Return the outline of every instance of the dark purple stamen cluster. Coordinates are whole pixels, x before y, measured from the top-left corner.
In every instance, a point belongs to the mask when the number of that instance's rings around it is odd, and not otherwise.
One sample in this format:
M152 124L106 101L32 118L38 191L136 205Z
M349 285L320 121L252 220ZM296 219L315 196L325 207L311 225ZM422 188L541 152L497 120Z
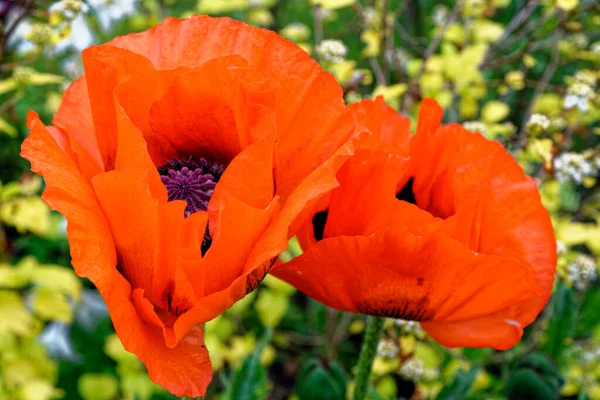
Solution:
M198 161L191 159L175 159L171 160L157 169L162 179L161 180L168 192L168 201L178 200L182 200L186 201L187 205L184 213L186 217L198 211L206 211L211 197L214 191L216 184L222 176L224 169L223 165L215 162L210 162L202 158Z

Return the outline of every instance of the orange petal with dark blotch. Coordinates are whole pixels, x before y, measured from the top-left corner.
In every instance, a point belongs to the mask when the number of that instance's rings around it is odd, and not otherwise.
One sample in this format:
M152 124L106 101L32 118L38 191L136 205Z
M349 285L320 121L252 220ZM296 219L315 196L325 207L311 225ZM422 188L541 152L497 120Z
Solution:
M199 324L199 321L208 321L215 318L227 309L234 303L253 291L263 279L269 271L275 261L274 257L259 265L246 263L247 267L242 275L237 277L229 286L222 290L208 295L199 299L195 307L179 317L175 322L169 335L165 335L166 342L167 346L175 346L188 331Z
M536 296L538 292L532 274L518 263L511 264L499 258L482 256L471 252L455 241L436 233L421 237L400 228L376 233L370 236L339 236L322 240L291 261L273 270L274 275L290 283L311 297L337 309L406 319L427 320L450 320L476 317L498 311L512 304Z
M443 225L446 232L472 250L485 254L498 256L526 262L524 267L532 271L540 287L540 296L517 306L520 323L524 326L533 321L549 297L554 280L556 260L555 241L549 215L541 203L536 182L525 175L522 169L510 154L497 142L488 140L479 134L466 131L461 125L451 124L438 129L434 134L423 134L411 145L420 158L414 164L418 178L430 163L436 162L439 173L433 184L429 184L427 189L433 196L428 209L435 213L449 216ZM450 156L439 157L442 152ZM417 197L423 192L417 192Z
M31 161L33 170L44 176L46 187L43 198L49 206L64 215L68 222L67 228L73 266L78 275L88 278L98 287L106 303L117 333L126 349L136 354L147 367L152 380L179 396L195 397L204 395L212 376L212 370L209 357L203 342L201 327L194 328L173 350L166 347L161 330L147 325L138 315L132 301L132 293L130 285L116 270L117 259L110 227L97 201L91 186L78 170L74 161L63 152L36 115L32 114L29 123L31 131L22 148L22 156Z
M402 248L407 247L412 254L418 247L418 239L404 230L400 230L396 233L381 232L368 237L364 236L340 236L323 239L300 255L271 271L275 276L291 284L309 296L331 307L344 311L393 316L397 318L423 317L429 314L428 301L429 287L437 272L439 266L415 262L404 255L399 259ZM397 241L401 237L405 240Z
M187 335L173 347L166 346L162 329L154 325L158 323L157 317L148 316L140 317L136 309L147 300L141 297L138 291L136 296L132 296L132 289L128 282L117 272L113 270L109 280L97 286L107 304L116 332L126 350L137 355L147 368L149 376L154 382L160 385L178 397L183 396L193 398L205 395L206 390L212 379L212 368L208 352L204 343L202 326L197 326L188 331ZM147 302L143 312L153 314ZM145 322L148 318L155 322L151 325ZM138 299L132 302L132 297Z
M134 288L143 288L152 303L176 315L192 307L195 301L195 294L183 270L178 267L178 262L179 236L184 218L185 201L159 202L149 193L147 177L143 169L124 171L113 171L101 174L93 178L92 182L97 196L110 225L119 257L119 265L124 275Z
M223 290L237 278L243 274L247 258L256 242L271 221L279 212L279 200L276 196L268 206L263 209L254 208L236 199L229 197L221 197L218 205L219 211L215 229L212 235L212 245L205 255L199 268L204 269L206 276L204 290L205 295Z

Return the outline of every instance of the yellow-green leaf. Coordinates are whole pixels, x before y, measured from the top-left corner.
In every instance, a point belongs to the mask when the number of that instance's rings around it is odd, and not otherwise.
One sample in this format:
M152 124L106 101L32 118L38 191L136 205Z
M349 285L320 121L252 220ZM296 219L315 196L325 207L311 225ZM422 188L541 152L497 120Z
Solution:
M398 106L400 97L407 91L407 84L394 84L396 85L385 86L381 85L376 87L371 97L375 98L381 95L386 103L395 108L399 107Z
M295 288L287 283L277 278L272 275L267 275L262 282L264 284L274 291L284 294L288 296L295 292Z
M576 8L579 4L579 0L557 0L556 5L557 7L562 9L565 11L571 11Z
M415 358L423 361L424 368L431 368L436 369L440 366L442 359L441 355L431 346L429 344L422 342L417 342L415 350Z
M78 385L78 392L84 400L110 400L115 399L118 393L118 382L115 376L104 374L86 374L79 378Z
M124 400L150 400L154 393L161 391L161 388L150 380L147 373L143 372L138 372L138 373L121 376L121 385L124 397ZM213 357L211 353L211 359Z
M0 94L2 94L16 89L18 85L14 78L9 78L4 80L0 81Z
M28 313L21 298L18 294L11 291L0 291L0 332L5 332L15 334L21 336L31 336L38 332L40 326L39 322Z
M0 132L7 134L8 136L15 137L17 136L17 129L9 123L4 119L0 117Z
M210 321L205 324L205 333L214 335L223 342L225 342L235 333L236 329L235 325L231 319L224 315L221 315L216 318Z
M481 118L484 122L489 123L499 122L508 116L510 112L508 105L499 101L490 101L483 107L482 111Z
M81 289L81 282L71 269L59 266L43 265L36 268L32 273L31 280L37 286L43 287L60 293L69 296L75 300L80 299Z
M301 23L291 23L279 31L280 34L286 38L295 42L302 42L308 40L310 37L311 31L308 26Z
M370 29L364 31L361 35L361 39L365 44L365 48L361 51L361 56L365 58L377 56L380 52L381 36L379 32L375 30Z
M6 264L0 264L0 288L15 289L22 288L28 285L30 276L29 272L17 267Z
M51 226L50 210L46 204L38 197L30 197L28 198L22 198L14 199L9 202L2 203L0 206L0 220L2 220L8 225L14 226L20 233L29 231L39 235L47 234Z
M311 5L319 5L325 8L330 9L336 9L350 6L356 2L356 0L311 0Z
M65 77L58 75L51 74L45 73L33 72L30 76L28 80L28 84L35 86L39 86L51 84L56 84L61 83L66 81Z
M67 323L72 321L73 317L73 312L68 300L64 294L45 287L37 287L34 292L32 305L35 313L41 318L45 320L54 320Z
M444 79L441 74L433 73L426 73L422 75L419 83L421 89L424 93L425 96L431 96L436 93L440 91L444 88Z
M27 383L21 386L17 392L16 396L18 400L29 400L33 399L38 400L46 400L59 399L64 396L64 391L56 388L49 382L41 380L34 380Z
M249 0L199 0L197 8L200 13L209 14L219 14L234 11L247 9L249 4Z
M478 19L473 22L472 29L473 34L476 40L482 42L494 42L498 40L502 35L504 31L504 27L502 24L485 19Z
M268 289L264 289L259 292L255 307L261 322L266 326L273 327L277 326L285 314L289 306L289 299L287 295Z

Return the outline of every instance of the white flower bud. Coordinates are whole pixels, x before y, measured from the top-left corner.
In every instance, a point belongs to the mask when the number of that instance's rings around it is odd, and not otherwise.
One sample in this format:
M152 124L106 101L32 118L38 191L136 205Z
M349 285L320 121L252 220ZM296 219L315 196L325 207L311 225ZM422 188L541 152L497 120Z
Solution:
M402 333L407 334L420 335L423 331L423 330L420 325L417 321L413 321L400 319L396 319L394 322L396 326L397 326L401 329Z
M382 358L389 359L396 358L399 353L399 347L395 340L388 338L382 338L378 344L377 351L377 355Z
M487 133L486 132L486 128L485 124L479 121L467 121L463 123L463 127L467 130L471 132L475 132L483 134Z
M337 40L324 40L317 46L316 51L320 58L326 61L339 62L343 61L347 53L347 49L345 45L341 41Z
M566 281L579 291L583 291L587 289L592 282L598 279L598 267L594 259L588 255L580 254L575 260L568 264L567 271Z
M547 130L550 126L550 119L546 116L542 114L533 114L529 119L526 126L528 130L537 132L541 132Z
M422 360L412 358L403 363L399 371L400 376L401 376L405 379L415 381L419 381L423 376L425 371L424 368L424 364Z

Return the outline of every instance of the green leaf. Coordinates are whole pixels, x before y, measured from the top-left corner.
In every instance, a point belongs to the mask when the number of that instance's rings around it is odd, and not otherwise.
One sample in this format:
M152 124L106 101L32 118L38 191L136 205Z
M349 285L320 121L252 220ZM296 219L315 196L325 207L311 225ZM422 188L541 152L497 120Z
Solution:
M254 352L246 358L240 368L234 371L231 384L225 397L228 400L257 400L264 399L268 392L266 373L260 362L260 356L263 350L270 340L272 335L272 330L267 327Z
M0 94L2 94L16 89L17 87L17 83L13 78L10 78L0 81Z
M78 388L79 393L84 400L112 400L118 395L118 381L114 376L106 374L85 374L79 379Z
M297 393L300 400L344 400L346 391L346 379L341 368L335 360L330 362L324 362L315 358L311 358L306 361L301 368L297 383Z
M517 362L513 371L506 384L505 392L509 400L515 400L524 399L539 400L551 400L560 398L560 389L564 383L557 367L552 360L542 353L534 352L527 355Z
M490 101L484 106L481 112L481 117L484 122L492 123L499 122L504 119L508 116L510 112L510 108L506 104L499 101Z
M73 312L66 296L61 293L45 287L36 287L34 291L32 305L35 312L39 317L45 320L54 320L69 323L73 320Z
M261 321L264 326L275 327L278 325L285 314L289 306L289 297L285 294L280 293L274 290L264 288L259 292L255 307L255 308Z
M319 5L325 8L330 9L337 9L350 6L356 2L356 0L311 0L311 4L314 5Z
M437 400L453 400L464 399L470 390L472 385L479 370L478 368L473 368L467 372L459 370L453 382L448 386L444 387L437 397Z
M34 267L35 262L30 257L26 257L16 266L12 266L8 264L0 264L0 288L17 289L23 288L30 284L31 271Z
M4 119L0 117L0 132L2 132L6 134L11 137L16 137L18 132L17 133L17 129Z
M566 286L559 280L557 283L555 292L552 298L552 317L548 320L547 339L543 349L550 354L557 360L567 345L566 341L573 333L578 308L574 292Z
M561 207L564 211L573 212L577 210L579 206L581 197L577 190L575 183L571 181L561 182L559 189L559 195Z
M69 296L75 300L79 300L81 293L81 282L72 269L53 265L42 265L44 266L39 266L33 271L31 279L36 286L43 287L62 294Z
M0 291L0 333L6 332L7 333L25 336L32 336L38 332L40 327L39 323L26 309L22 299L17 293L10 291Z
M40 86L44 85L62 83L67 79L65 77L58 75L45 73L33 72L29 78L27 83L36 86Z

